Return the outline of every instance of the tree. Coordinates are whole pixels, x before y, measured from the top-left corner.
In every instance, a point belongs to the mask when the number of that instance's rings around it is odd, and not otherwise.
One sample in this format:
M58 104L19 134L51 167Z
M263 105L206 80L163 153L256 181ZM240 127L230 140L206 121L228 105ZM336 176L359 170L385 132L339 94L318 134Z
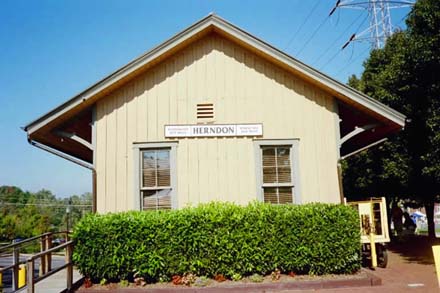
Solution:
M48 190L41 190L35 193L25 192L19 188L14 186L0 186L0 241L10 241L16 238L27 238L47 232L61 231L66 229L66 208L70 199L57 199L55 195ZM91 211L91 204L92 198L90 193L86 193L80 196L75 195L71 197L72 201L70 223L72 226L86 213Z
M344 186L348 195L352 193L366 191L377 196L384 195L390 197L410 198L417 201L425 206L428 218L429 236L435 237L433 218L433 206L440 193L440 80L437 76L440 72L440 0L419 0L414 6L407 18L407 30L397 32L389 38L384 48L372 51L369 57L364 63L364 71L360 79L353 77L349 79L349 84L405 114L408 118L405 129L381 146L358 156L347 160ZM366 170L365 175L360 178L349 177L353 172L360 169Z

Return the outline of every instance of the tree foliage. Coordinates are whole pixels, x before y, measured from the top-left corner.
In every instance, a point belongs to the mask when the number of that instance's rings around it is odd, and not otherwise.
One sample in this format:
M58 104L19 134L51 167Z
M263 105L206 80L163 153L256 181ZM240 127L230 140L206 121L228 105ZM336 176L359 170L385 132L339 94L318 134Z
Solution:
M432 206L440 192L440 32L440 0L419 0L408 15L406 30L396 32L388 40L383 49L373 50L364 64L364 71L359 79L353 76L349 79L349 84L406 115L408 119L404 129L381 146L348 159L345 165L344 184L346 195L352 197L357 194L372 196L382 196L406 198L412 198L427 208L431 224L430 231L431 237L433 232L432 217Z
M72 226L86 213L90 211L91 197L91 193L86 193L80 196L74 195L69 198L59 199L48 190L42 190L35 193L26 192L15 186L0 186L0 241L10 241L16 238L27 238L51 231L55 231L66 230L66 209L69 204L71 209L69 220Z

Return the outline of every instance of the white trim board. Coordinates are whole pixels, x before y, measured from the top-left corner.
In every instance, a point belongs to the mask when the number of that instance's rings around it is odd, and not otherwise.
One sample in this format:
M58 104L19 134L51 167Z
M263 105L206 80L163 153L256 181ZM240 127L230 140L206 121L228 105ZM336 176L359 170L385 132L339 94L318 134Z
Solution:
M324 87L339 93L355 103L360 105L374 112L400 126L403 127L405 123L405 116L402 114L356 90L344 84L339 82L279 50L214 14L210 14L178 34L129 63L56 108L25 126L24 129L29 135L41 128L45 125L80 105L117 82L161 56L172 49L207 29L214 28L229 35L284 64L307 77L319 83Z

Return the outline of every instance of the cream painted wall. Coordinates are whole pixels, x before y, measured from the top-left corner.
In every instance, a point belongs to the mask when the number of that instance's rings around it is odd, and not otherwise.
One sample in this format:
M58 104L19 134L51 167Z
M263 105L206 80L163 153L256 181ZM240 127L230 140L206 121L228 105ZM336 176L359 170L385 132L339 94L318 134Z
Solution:
M140 176L133 173L133 143L168 141L164 137L164 124L197 124L196 103L212 101L215 105L215 123L262 123L264 128L264 139L299 139L299 164L302 202L330 202L335 203L340 201L337 174L338 150L336 136L337 131L335 120L337 116L333 107L334 99L326 93L264 59L224 38L214 33L194 43L104 98L97 102L97 212L107 212L129 210L134 208L134 176ZM253 138L186 138L179 140L177 150L177 199L179 207L213 200L232 201L243 204L256 199L256 185Z

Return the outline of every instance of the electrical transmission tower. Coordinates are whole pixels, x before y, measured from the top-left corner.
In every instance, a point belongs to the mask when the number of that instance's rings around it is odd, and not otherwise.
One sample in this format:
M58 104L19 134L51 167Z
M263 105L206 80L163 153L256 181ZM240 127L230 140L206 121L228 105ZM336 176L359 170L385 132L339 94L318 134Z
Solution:
M360 9L367 11L369 20L369 27L358 34L354 33L341 49L344 49L350 42L357 41L369 41L371 44L371 49L377 49L383 47L387 38L392 35L393 29L391 19L390 10L393 9L407 7L413 5L415 1L408 0L396 1L388 0L390 1L380 0L338 0L330 13L331 16L335 12L337 8Z

